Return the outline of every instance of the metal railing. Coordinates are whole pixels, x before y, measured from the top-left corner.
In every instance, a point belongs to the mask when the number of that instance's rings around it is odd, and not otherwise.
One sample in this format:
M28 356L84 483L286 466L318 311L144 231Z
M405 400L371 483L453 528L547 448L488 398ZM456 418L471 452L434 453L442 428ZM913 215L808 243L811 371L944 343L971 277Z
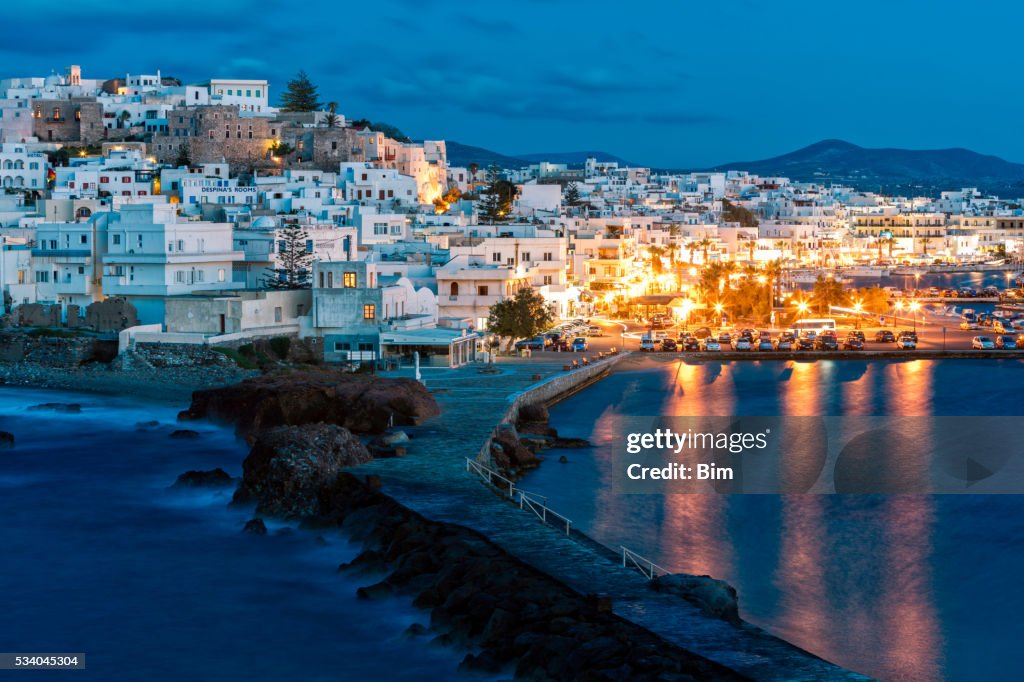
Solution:
M622 565L626 568L634 568L644 574L649 580L653 580L656 576L669 574L669 571L655 564L651 561L630 550L624 546L619 545L622 552Z
M468 472L476 474L488 484L519 506L521 510L532 512L544 525L563 527L567 536L572 534L572 524L571 520L548 507L546 498L518 488L513 481L494 470L477 461L467 457L466 462Z

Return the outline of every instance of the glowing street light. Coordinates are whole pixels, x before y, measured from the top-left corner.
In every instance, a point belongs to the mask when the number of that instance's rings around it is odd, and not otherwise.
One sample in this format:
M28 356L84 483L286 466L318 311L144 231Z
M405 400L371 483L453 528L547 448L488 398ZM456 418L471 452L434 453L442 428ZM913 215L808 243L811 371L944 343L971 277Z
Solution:
M861 315L863 311L863 305L861 301L857 300L854 304L854 310L856 314L856 328L860 330L861 319Z
M916 301L911 302L909 307L913 314L913 320L914 330L916 333L917 312L920 308L920 302Z
M894 329L897 325L897 322L899 317L899 313L901 313L904 307L903 301L896 301L895 305L896 315L894 315L893 325Z
M717 314L718 313L720 318L720 322L719 326L720 328L724 326L724 305L720 302L715 304L714 308Z

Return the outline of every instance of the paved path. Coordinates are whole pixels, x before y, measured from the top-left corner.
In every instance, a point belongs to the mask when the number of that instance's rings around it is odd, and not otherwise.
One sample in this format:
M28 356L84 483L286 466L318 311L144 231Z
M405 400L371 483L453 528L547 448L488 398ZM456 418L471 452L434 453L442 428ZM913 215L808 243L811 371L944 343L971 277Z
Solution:
M461 524L482 532L513 555L549 574L582 593L603 593L612 597L615 612L690 650L759 680L836 680L865 679L815 657L752 626L738 628L708 616L679 598L653 592L640 572L624 569L614 553L594 543L572 539L508 502L466 471L465 457L474 458L508 407L509 396L535 382L532 375L550 376L561 371L561 364L542 363L535 358L533 362L499 364L502 374L487 375L472 366L454 370L423 370L423 377L441 405L442 415L420 427L406 429L413 438L406 457L376 460L357 469L356 473L381 475L384 491L409 507L433 519ZM400 370L392 374L410 376L411 370Z

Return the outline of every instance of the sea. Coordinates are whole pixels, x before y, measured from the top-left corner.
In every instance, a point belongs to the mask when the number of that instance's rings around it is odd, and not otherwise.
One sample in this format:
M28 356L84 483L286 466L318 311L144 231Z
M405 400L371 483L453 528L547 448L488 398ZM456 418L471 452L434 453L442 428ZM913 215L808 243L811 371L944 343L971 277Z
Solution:
M185 470L221 468L238 477L247 449L228 430L207 424L188 424L200 432L198 439L170 439L178 406L63 392L4 387L0 389L0 429L15 434L16 448L0 451L0 545L3 559L0 571L0 653L85 653L86 670L19 673L0 671L0 679L65 680L251 680L282 681L480 679L456 672L464 653L430 643L429 637L411 638L402 634L414 622L429 625L429 613L414 608L408 598L368 602L356 599L356 588L378 580L374 576L354 577L337 573L338 565L353 558L358 550L339 534L308 531L273 522L266 537L241 532L253 509L228 507L232 490L171 490L176 477ZM29 409L42 403L80 403L82 412L74 414Z
M864 415L897 416L1018 416L1024 414L1024 362L1012 360L804 361L688 362L669 360L627 361L605 379L550 408L551 422L563 436L591 439L595 448L548 453L547 461L520 482L524 489L547 497L551 507L573 520L575 526L609 547L625 546L672 572L711 575L737 587L742 618L836 664L882 680L1018 680L1024 672L1020 619L1024 609L1024 497L1017 495L827 495L618 494L613 489L612 443L620 416ZM895 442L876 457L898 457L902 443ZM1009 438L1004 447L1020 449L1022 441Z

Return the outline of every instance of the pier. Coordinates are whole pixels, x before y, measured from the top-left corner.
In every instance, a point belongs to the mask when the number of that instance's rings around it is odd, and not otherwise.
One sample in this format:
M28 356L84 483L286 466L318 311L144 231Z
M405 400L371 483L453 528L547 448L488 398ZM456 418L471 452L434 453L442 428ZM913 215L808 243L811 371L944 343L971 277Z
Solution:
M864 680L868 678L833 665L750 624L736 626L710 616L679 597L655 592L649 586L649 578L663 569L652 564L641 573L643 548L607 548L581 533L558 510L558 502L531 495L506 478L501 481L483 470L482 455L496 425L509 421L520 404L555 401L602 377L626 354L620 354L568 372L560 361L498 361L496 374L484 374L474 365L456 369L422 370L423 378L442 407L442 415L418 427L405 428L412 438L405 457L376 460L355 469L354 473L380 475L384 492L428 518L464 525L483 533L510 554L556 578L582 594L596 594L610 600L615 613L688 650L758 680ZM399 370L395 375L411 376L411 370Z

